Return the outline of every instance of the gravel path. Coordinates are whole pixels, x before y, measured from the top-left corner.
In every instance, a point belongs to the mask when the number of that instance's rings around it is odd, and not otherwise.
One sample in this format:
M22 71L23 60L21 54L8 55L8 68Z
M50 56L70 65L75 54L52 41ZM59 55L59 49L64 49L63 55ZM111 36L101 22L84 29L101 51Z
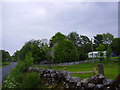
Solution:
M10 65L6 66L2 68L0 68L0 84L2 81L8 74L12 69L16 67L17 63L18 62L14 62ZM1 74L1 72L2 72L2 73Z

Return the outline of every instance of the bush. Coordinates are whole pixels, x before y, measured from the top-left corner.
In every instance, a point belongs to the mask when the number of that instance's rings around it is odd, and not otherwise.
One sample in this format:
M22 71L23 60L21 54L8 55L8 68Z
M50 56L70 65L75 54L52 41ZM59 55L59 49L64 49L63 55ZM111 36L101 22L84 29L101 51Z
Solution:
M2 62L2 65L9 65L11 63L9 62Z
M21 88L22 79L23 77L23 73L21 72L20 71L18 68L14 68L12 71L6 78L3 82L3 89L6 88Z
M40 78L38 74L36 73L29 73L24 77L23 82L23 86L22 84L23 88L38 88L40 83Z
M28 69L33 63L33 58L31 53L27 53L25 60L26 61L19 60L18 63L17 68L19 68L19 70L23 71L21 72L26 72Z

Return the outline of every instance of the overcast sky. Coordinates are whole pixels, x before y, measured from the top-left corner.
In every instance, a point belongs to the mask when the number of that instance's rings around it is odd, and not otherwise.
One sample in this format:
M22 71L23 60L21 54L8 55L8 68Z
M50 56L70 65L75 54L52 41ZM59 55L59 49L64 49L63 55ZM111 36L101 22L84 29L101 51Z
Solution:
M90 2L59 2L61 3L55 2L40 2L35 3L31 2L23 3L17 2L19 3L12 2L14 3L7 2L9 3L4 3L0 4L0 14L0 29L2 25L2 32L0 30L0 33L2 33L2 36L0 34L0 42L2 39L2 47L0 44L0 48L4 49L10 52L11 55L17 50L21 49L25 42L26 42L32 39L43 39L45 38L50 39L56 32L60 32L64 34L68 35L70 32L75 31L80 34L85 35L86 35L90 38L91 38L97 34L101 34L106 33L108 32L112 34L116 37L118 36L118 7L117 2Z

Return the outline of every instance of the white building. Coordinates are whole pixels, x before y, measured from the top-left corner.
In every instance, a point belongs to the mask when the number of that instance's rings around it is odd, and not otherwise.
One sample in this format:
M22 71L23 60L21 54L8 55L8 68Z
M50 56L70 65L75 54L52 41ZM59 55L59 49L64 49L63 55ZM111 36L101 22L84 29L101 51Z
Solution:
M94 52L89 52L88 54L88 58L90 58L94 57L92 58L96 57L100 57L100 53L102 52L103 53L103 57L106 57L106 51L92 51Z

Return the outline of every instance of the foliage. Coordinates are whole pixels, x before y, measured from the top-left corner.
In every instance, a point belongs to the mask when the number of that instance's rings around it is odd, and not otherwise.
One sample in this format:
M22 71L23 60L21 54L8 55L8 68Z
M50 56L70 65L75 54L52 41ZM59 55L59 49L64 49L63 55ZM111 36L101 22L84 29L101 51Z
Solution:
M40 83L40 78L38 74L36 73L27 73L24 78L23 81L23 85L22 83L23 88L38 88Z
M77 49L74 44L75 43L73 43L70 41L65 39L59 43L55 48L55 53L54 58L55 62L59 63L58 62L60 63L61 62L77 61L79 57L78 58L78 53Z
M17 81L15 76L11 74L7 76L6 80L3 81L3 88L2 86L3 89L8 88L21 88L21 84Z
M22 84L24 73L26 73L26 72L28 68L29 67L33 64L33 60L32 55L29 51L29 53L27 53L25 60L26 61L23 61L19 60L18 64L7 77L3 83L3 88L22 88Z
M22 71L21 67L25 67L23 66L20 67L20 63L18 66L17 64L17 67L12 70L8 75L3 82L3 89L6 88L22 88L22 79L24 75L23 71Z
M66 38L65 35L61 34L63 33L57 32L50 40L50 47L53 47L54 44L59 42Z
M99 46L95 49L99 51L104 51L105 49L105 45L103 44L99 44Z
M106 51L107 52L106 55L107 57L111 57L111 53L112 51L110 47L108 47Z
M47 53L49 49L48 48L47 44L40 43L42 42L39 40L31 40L27 42L26 43L19 52L19 56L18 54L20 60L24 61L26 57L27 53L31 52L32 54L32 56L34 60L33 62L36 63L38 63L43 60L47 58Z
M9 63L11 62L1 62L0 65L0 67L4 67L11 64Z
M85 49L81 47L82 48L78 47L80 48L76 48L78 49L79 59L80 61L85 60L87 59L88 55L87 51L83 50Z
M101 44L103 43L103 38L102 34L98 34L95 36L94 37L95 48L96 47L100 46L98 45Z
M109 33L105 33L107 34L103 34L103 43L107 45L111 44L114 38L115 37L111 34Z
M112 50L115 54L120 55L120 38L115 38L112 42L110 46Z
M76 46L79 46L79 42L80 42L79 38L79 34L75 32L70 32L72 33L68 34L67 39L72 41Z
M1 53L2 51L2 62L9 61L11 61L11 57L8 51L2 50L0 50Z
M67 38L73 42L76 46L79 54L79 60L83 60L87 59L87 54L90 50L91 52L91 42L87 36L81 35L79 37L79 34L75 32L70 32L72 33L68 34Z
M100 60L103 60L105 58L103 57L104 55L103 51L105 50L105 45L103 44L99 44L99 46L95 49L99 51L98 53L100 57Z
M80 44L78 48L77 47L79 54L79 60L86 60L88 56L88 52L92 51L91 50L91 44L92 46L91 42L87 36L80 35Z
M13 61L18 61L19 59L19 51L17 50L12 56L12 61L15 62Z
M23 61L19 60L17 67L18 68L22 71L20 72L26 72L29 67L33 64L33 60L34 60L31 53L28 53L26 56L26 57L25 61Z

